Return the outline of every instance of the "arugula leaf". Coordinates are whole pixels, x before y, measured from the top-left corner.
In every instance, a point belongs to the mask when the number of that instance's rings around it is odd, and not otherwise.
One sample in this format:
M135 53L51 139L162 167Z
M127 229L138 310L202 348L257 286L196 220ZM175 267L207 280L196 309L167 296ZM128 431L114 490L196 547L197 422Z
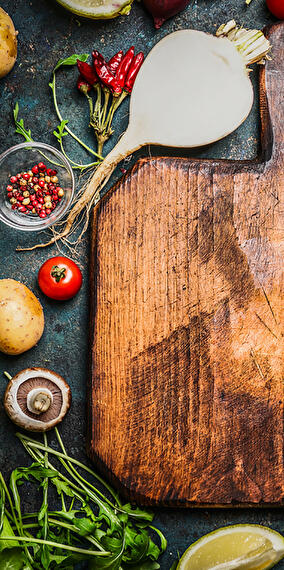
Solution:
M124 516L125 512L131 517L137 519L142 519L143 521L147 521L152 522L154 515L155 514L150 511L145 511L138 507L133 507L129 502L121 507L121 510L124 511L120 516L123 518L123 514Z
M176 560L172 565L170 569L171 570L176 570L178 565L178 560Z
M156 527L151 526L148 528L150 528L155 532L157 533L160 539L161 544L160 547L162 553L166 550L167 546L167 541L165 537L161 531Z
M44 570L48 570L50 566L50 552L48 548L42 548L41 551L40 560L42 567Z
M11 526L9 521L6 515L4 515L3 519L3 523L2 530L0 534L0 554L1 554L3 550L10 549L14 548L19 546L19 542L15 540L15 541L10 540L8 541L1 539L1 536L14 536L14 533ZM1 570L2 570L1 563L0 566Z
M41 483L45 478L54 478L57 474L53 469L45 468L40 463L36 462L29 467L24 467L18 468L13 471L13 478L14 482L18 482L18 485L23 483L22 479L29 481L31 476L32 477Z
M77 519L75 516L73 519L73 523L75 527L79 530L79 535L82 536L87 536L93 533L96 528L96 523L92 522L88 519L87 518L83 518Z
M122 548L121 552L117 554L115 554L106 558L93 557L93 559L89 561L88 569L91 570L107 569L112 570L119 570L121 567L121 563L123 548Z
M63 493L68 496L73 498L74 497L74 493L73 492L70 488L66 482L58 477L54 477L53 479L52 477L52 482L56 487L58 495L60 495Z
M82 463L67 455L63 442L57 433L60 452L49 446L46 439L43 444L27 436L19 435L25 448L36 461L28 468L18 468L13 471L10 480L12 496L9 500L17 529L16 539L9 542L9 550L16 545L23 554L26 565L23 570L73 570L77 562L84 560L90 562L90 570L108 569L113 570L125 570L130 567L134 570L157 570L160 566L156 561L166 547L166 541L160 530L149 524L153 518L153 513L143 510L128 503L122 507L118 498L115 506L105 494L92 483L83 478L77 469L85 469L96 479L97 475ZM43 500L38 512L23 515L19 487L27 481L39 484L43 491ZM61 510L50 511L48 504L48 485L50 481L55 487L62 503ZM15 536L8 520L4 513L2 536ZM157 546L150 536L149 531L154 531L158 534L161 544ZM52 464L50 458L52 454L54 459L65 469L64 473ZM58 136L64 136L65 121L61 123L57 132ZM108 484L107 488L111 495L116 494ZM5 500L5 494L1 493L0 500ZM4 479L1 484L6 492ZM3 540L5 551L8 543ZM4 522L10 526L4 528Z
M14 122L16 127L15 132L20 134L24 137L27 142L29 142L33 141L30 130L25 129L23 118L18 121L19 105L17 101L14 110L13 108L13 112Z
M22 570L30 567L26 566L21 548L12 548L0 553L0 566L1 570Z
M77 63L77 59L78 59L83 62L86 62L89 57L89 54L74 54L64 59L59 59L59 60L53 70L54 74L60 67L65 66L69 66L76 65Z
M74 565L87 559L87 557L74 554L73 556L72 554L67 556L61 555L63 556L57 555L51 555L50 558L50 567L52 570L54 569L59 570L57 569L64 570L74 570Z

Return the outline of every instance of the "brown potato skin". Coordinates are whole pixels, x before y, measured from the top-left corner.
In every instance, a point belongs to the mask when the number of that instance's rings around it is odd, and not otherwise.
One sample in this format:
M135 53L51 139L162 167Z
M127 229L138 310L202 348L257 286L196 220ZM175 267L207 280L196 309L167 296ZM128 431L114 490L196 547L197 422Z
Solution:
M38 342L42 335L44 328L44 315L42 307L40 303L33 293L23 284L12 279L2 279L0 282L0 351L6 354L13 355L20 354L30 349Z
M0 7L0 78L4 77L10 72L14 65L17 57L17 33L14 26L13 22L9 15Z

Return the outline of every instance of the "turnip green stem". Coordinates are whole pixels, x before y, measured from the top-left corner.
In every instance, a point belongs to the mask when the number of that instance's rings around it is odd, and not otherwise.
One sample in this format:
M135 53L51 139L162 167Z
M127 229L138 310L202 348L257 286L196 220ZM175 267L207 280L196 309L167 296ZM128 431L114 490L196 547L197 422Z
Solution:
M66 125L65 128L70 135L84 148L91 154L92 154L103 161L103 157L101 156L92 149L87 145ZM53 99L55 110L59 120L62 122L63 118L60 112L58 105L56 93L56 86L55 71L53 74L52 82L49 84L51 88L53 96Z
M60 148L62 153L66 158L73 166L71 167L74 169L80 170L84 170L88 168L90 168L94 166L98 166L100 163L100 161L98 161L86 164L81 164L77 163L70 158L65 151L64 147L63 146L62 139L59 140ZM66 130L66 125L65 128Z

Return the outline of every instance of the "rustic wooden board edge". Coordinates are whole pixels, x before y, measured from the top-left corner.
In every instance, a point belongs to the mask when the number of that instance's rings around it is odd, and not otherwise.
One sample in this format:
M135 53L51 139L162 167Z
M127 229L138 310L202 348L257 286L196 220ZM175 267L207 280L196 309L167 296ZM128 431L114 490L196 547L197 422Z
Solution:
M163 157L148 157L139 159L135 165L112 187L108 191L93 211L92 218L92 232L90 250L91 259L90 264L90 289L94 292L90 301L90 323L89 335L90 349L93 345L94 331L93 324L96 314L96 274L95 267L97 232L97 225L101 210L103 206L117 189L128 177L132 177L136 172L146 164L150 162L155 164L167 160L176 160L181 164L188 165L189 160L193 168L198 166L202 163L204 167L211 165L217 166L222 165L223 170L227 166L230 171L234 165L235 172L244 171L253 165L256 170L262 171L273 158L275 142L273 131L273 118L270 114L266 91L266 68L262 67L260 71L259 84L260 113L261 123L261 147L259 155L254 160L245 160L205 159L161 156ZM129 491L129 487L118 479L115 475L100 459L95 453L92 438L91 394L92 386L92 360L90 357L90 366L87 385L87 454L104 476L129 500L148 506L180 507L189 508L219 508L223 509L232 508L283 508L284 500L277 503L270 503L232 502L228 504L204 503L197 503L190 501L172 500L161 502L135 492ZM268 38L280 29L284 24L280 22L268 27L265 31Z

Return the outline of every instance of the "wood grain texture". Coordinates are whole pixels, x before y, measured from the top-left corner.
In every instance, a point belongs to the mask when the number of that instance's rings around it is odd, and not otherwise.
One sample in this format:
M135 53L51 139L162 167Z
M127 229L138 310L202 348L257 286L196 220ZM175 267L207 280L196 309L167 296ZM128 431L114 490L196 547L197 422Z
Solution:
M281 326L283 322L283 218L283 126L284 26L279 24L270 29L270 38L273 45L273 59L261 73L260 89L263 153L259 160L242 162L162 158L141 160L101 201L94 216L91 261L91 371L89 389L88 453L95 462L128 497L143 504L161 504L174 506L215 505L281 505L284 494L283 459L283 350Z

